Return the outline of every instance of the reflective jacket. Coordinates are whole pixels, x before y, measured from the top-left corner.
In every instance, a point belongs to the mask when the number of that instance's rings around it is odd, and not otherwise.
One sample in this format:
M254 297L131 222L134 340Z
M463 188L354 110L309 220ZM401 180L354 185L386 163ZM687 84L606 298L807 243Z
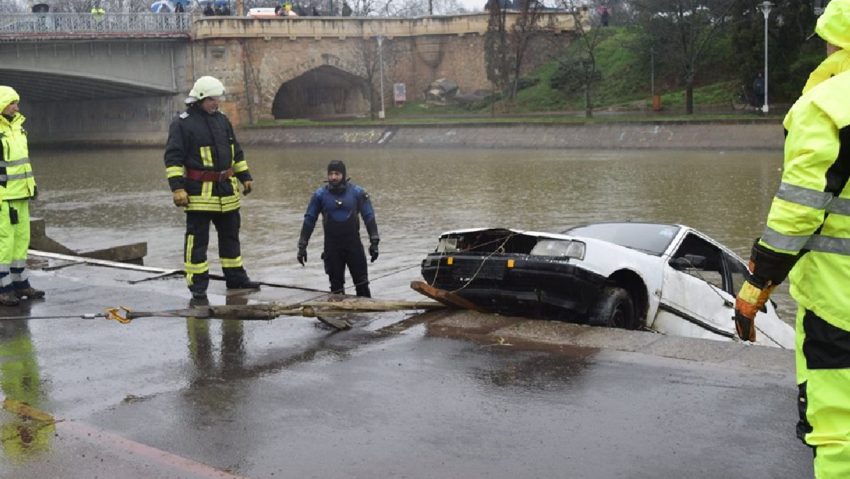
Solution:
M209 114L197 106L192 106L171 123L164 158L167 176L171 190L185 189L189 197L189 204L185 211L229 212L238 209L240 205L237 180L244 182L252 179L240 145L236 139L232 125L224 114L217 112ZM217 172L224 172L232 168L234 175L223 181L198 181L186 178L187 169Z
M800 256L789 275L792 295L799 304L839 328L850 330L850 228L850 190L847 185L850 174L850 94L850 55L845 51L840 51L837 58L827 59L822 65L829 63L840 66L828 79L809 87L791 108L783 121L786 132L784 168L780 187L772 203L765 230L758 244L776 253Z
M0 199L7 200L33 198L36 194L36 185L28 155L27 135L22 126L25 120L23 115L17 112L11 120L0 114L0 146L2 146L2 158L0 158Z

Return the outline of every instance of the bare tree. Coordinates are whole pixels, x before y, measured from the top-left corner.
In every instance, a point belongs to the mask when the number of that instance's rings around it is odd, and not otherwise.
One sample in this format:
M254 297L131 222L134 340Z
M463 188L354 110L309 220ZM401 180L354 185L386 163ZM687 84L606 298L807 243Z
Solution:
M571 90L575 88L582 88L584 92L585 106L585 116L589 118L593 116L593 84L602 78L597 68L596 50L603 38L600 18L591 14L585 5L579 6L577 0L561 0L563 8L570 13L573 19L575 31L575 40L579 43L575 54L562 59L559 65L559 77L563 80L559 86L563 90Z
M661 57L677 62L686 92L686 114L692 114L694 110L693 94L694 82L699 66L709 50L713 40L726 28L733 3L733 0L636 0L634 4L638 21L642 28L644 35L650 37L649 43L657 45L656 51Z
M380 95L381 81L380 74L383 68L385 76L387 70L392 68L396 61L396 56L395 54L396 46L394 41L384 37L380 43L377 38L367 38L361 40L358 49L359 56L366 85L368 89L368 97L370 116L372 120L376 120L376 115L379 110L376 95Z
M542 5L538 0L518 0L515 5L508 0L489 0L486 7L489 12L488 27L485 37L485 61L488 78L500 93L511 102L516 98L518 82L521 74L527 49L532 38L542 30L540 24ZM512 17L513 23L509 25L509 12L516 13Z

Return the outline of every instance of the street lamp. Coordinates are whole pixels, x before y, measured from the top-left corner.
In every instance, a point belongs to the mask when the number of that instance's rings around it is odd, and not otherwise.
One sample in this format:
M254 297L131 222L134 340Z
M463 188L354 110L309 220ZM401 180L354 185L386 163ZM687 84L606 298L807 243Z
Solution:
M378 49L379 58L380 80L380 91L381 107L379 113L379 119L383 120L385 117L384 94L383 71L382 44L383 38L380 34L378 37L377 35Z
M762 113L768 113L769 109L768 104L768 20L771 9L774 5L770 1L766 0L761 3L761 9L764 16L764 102L762 108Z

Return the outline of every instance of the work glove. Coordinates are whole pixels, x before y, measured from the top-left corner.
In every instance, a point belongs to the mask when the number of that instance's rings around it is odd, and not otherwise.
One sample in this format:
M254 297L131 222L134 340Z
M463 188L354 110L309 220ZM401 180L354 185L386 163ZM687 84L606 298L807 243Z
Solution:
M378 246L379 240L375 239L372 239L370 243L369 250L370 256L371 258L371 262L373 262L377 259L379 255L379 251Z
M736 332L740 339L753 342L756 341L755 317L758 311L762 309L776 285L770 281L766 280L750 275L744 283L736 298L734 319L736 327Z
M181 207L185 207L189 205L189 200L188 195L184 189L178 189L173 191L173 202L176 206Z
M252 180L248 180L244 182L243 183L243 190L242 192L243 196L248 195L252 190Z
M299 242L298 247L297 260L303 267L307 259L307 244L305 243Z

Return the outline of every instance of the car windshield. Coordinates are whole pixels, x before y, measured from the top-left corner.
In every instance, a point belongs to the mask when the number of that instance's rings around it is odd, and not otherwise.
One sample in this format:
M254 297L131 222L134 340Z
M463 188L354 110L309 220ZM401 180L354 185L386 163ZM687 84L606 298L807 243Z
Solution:
M566 230L564 234L600 239L626 247L659 256L665 251L679 230L679 226L657 224L637 223L603 223L576 227Z

